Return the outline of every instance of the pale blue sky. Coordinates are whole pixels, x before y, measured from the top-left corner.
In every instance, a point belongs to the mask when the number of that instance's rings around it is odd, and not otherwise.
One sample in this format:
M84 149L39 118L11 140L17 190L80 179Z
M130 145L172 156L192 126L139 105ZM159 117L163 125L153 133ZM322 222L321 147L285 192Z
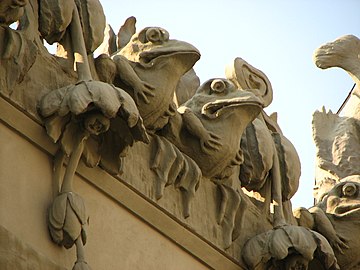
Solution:
M342 69L319 70L312 62L313 51L322 44L343 35L352 34L360 37L360 0L300 0L294 1L218 0L146 1L125 1L101 0L108 21L116 33L127 17L133 16L137 18L137 30L147 26L160 26L168 30L171 38L187 41L197 47L202 55L195 68L201 82L214 77L224 77L225 66L231 63L236 57L240 57L264 72L271 81L274 92L274 102L265 110L269 113L278 112L278 121L286 137L290 139L299 153L302 165L302 175L298 192L292 200L294 207L301 206L308 207L312 205L312 189L314 181L314 168L315 150L312 138L311 125L312 113L324 105L334 111L338 109L354 83Z

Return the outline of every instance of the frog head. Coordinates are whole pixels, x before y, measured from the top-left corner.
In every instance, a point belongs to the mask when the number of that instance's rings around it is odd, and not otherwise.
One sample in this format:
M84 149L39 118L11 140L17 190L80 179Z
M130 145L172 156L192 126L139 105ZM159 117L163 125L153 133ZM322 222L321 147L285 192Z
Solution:
M186 105L192 109L196 113L206 119L211 120L223 120L233 114L241 111L242 117L247 123L252 121L259 113L263 106L262 101L252 93L248 91L239 90L230 80L217 78L215 79L210 79L200 86L194 96Z
M360 218L360 175L353 175L344 178L331 189L323 198L319 205L326 213L331 214L339 218Z
M186 42L177 40L173 40L169 38L169 32L162 28L158 27L147 27L135 34L134 34L129 42L120 52L120 54L126 57L130 61L137 63L145 68L151 68L164 63L165 62L178 61L177 65L181 64L184 66L185 72L191 68L200 58L200 52L192 45Z

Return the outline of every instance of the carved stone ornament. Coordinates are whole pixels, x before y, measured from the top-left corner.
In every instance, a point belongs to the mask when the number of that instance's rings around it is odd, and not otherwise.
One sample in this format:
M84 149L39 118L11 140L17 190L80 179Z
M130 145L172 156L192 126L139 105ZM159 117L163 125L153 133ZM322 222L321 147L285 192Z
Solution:
M359 215L360 181L359 106L360 90L357 85L352 92L340 115L324 110L315 112L313 123L314 140L317 147L316 205L308 209L300 208L292 212L291 199L298 189L301 170L299 157L292 143L286 138L278 124L276 113L269 115L264 110L273 101L273 91L269 78L260 70L238 57L226 68L224 78L210 78L201 83L193 68L200 57L200 51L189 43L171 38L167 30L161 27L146 27L137 32L135 17L129 17L117 32L107 24L100 0L3 0L0 4L0 96L34 121L55 150L47 152L52 161L52 203L47 202L47 223L51 238L59 247L52 253L67 255L63 248L76 247L76 257L65 258L73 265L73 270L90 269L89 259L100 251L92 251L85 260L85 245L91 238L87 198L76 181L83 167L102 176L92 184L108 180L135 194L149 207L153 208L182 229L165 228L182 236L184 231L239 269L307 269L311 270L360 269L360 242L356 237ZM345 36L318 49L315 54L316 65L321 68L337 66L345 69L358 85L360 77L360 40L353 36ZM47 51L43 41L58 44L55 55ZM37 252L25 245L20 249L32 254ZM130 211L129 216L143 219L140 214ZM101 196L110 198L109 192L102 190ZM5 230L2 234L12 239L12 235ZM18 21L17 30L9 26ZM21 265L9 257L12 265ZM53 263L44 259L44 267ZM15 247L19 241L8 240ZM55 247L47 238L46 243ZM127 196L119 191L118 196ZM55 269L63 269L64 264Z

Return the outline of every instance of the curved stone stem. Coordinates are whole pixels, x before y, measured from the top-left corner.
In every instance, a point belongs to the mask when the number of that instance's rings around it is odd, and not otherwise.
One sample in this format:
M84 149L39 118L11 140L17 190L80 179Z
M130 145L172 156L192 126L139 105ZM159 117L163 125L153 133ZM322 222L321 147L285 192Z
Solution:
M85 254L84 247L82 242L81 237L78 237L75 242L76 247L77 261L77 262L81 262L83 261L84 263L85 259Z
M75 2L73 2L74 7L72 21L70 25L70 31L72 46L74 57L74 67L78 75L78 81L89 81L93 79L91 74L87 56L85 44L81 25L78 10L76 6Z
M281 184L282 186L281 179L280 168L279 159L275 148L274 159L273 157L274 164L272 170L272 202L274 206L274 216L273 225L274 227L278 227L282 226L286 224L283 211L282 200L282 191Z
M71 154L67 168L65 174L61 190L61 192L69 192L73 191L73 178L77 167L81 157L84 147L85 142L88 136L84 135L79 141L78 145L76 147Z
M60 149L55 155L54 159L53 172L53 197L55 198L58 194L59 193L61 184L62 184L61 181L63 174L64 169L63 165L65 157L65 153Z

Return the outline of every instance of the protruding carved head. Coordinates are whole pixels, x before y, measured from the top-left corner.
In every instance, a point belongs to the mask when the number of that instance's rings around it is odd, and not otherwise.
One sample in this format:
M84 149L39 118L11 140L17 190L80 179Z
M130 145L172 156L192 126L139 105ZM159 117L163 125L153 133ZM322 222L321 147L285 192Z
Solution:
M169 39L169 33L165 29L158 27L147 27L133 36L130 41L119 53L123 55L129 60L140 64L144 67L152 67L163 58L168 57L180 57L186 59L185 64L186 62L189 70L200 57L200 53L195 47L188 43L181 41Z
M340 37L332 42L327 43L318 48L314 53L313 59L316 66L322 69L326 69L332 67L338 67L342 68L347 71L351 71L353 65L355 64L359 65L360 41L356 36L350 35Z
M343 179L328 192L324 197L320 205L328 214L332 214L337 217L356 218L360 217L360 175L353 175L347 177Z
M262 101L252 93L248 91L244 91L237 89L233 83L229 80L216 78L217 79L211 79L207 81L199 87L194 97L190 100L189 104L194 109L200 110L202 115L209 119L214 119L220 117L218 116L226 117L235 111L233 109L240 107L247 107L245 111L250 114L258 114L260 111L263 105Z

